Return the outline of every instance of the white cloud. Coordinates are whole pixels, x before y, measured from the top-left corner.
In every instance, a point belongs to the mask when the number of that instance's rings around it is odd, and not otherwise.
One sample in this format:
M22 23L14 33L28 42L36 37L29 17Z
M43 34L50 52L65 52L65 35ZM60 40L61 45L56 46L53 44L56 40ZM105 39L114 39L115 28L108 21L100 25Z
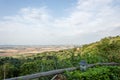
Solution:
M50 9L46 7L36 8L29 8L31 7L26 8L22 8L16 15L12 16L5 16L3 20L1 21L0 22L0 44L78 44L87 43L98 40L99 39L106 36L115 35L120 35L119 32L119 30L117 32L114 30L119 29L120 26L120 14L119 16L120 11L118 7L120 7L120 6L117 6L113 5L114 0L78 0L78 1L75 7L74 5L74 9L72 8L71 12L65 17L57 18L50 14L49 10Z

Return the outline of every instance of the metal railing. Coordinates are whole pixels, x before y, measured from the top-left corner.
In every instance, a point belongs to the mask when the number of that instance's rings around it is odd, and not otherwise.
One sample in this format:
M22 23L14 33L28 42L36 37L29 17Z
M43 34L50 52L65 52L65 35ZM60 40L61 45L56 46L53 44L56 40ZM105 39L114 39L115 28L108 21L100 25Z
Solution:
M66 71L71 71L81 68L79 67L70 67L72 68L67 68L54 70L49 71L45 72L35 73L37 74L32 74L24 76L17 77L6 79L3 80L26 80L38 78L42 77L47 76L58 74L62 73ZM103 63L89 64L88 63L87 68L98 66L111 66L109 65L114 66L120 66L120 63L110 62L112 63Z

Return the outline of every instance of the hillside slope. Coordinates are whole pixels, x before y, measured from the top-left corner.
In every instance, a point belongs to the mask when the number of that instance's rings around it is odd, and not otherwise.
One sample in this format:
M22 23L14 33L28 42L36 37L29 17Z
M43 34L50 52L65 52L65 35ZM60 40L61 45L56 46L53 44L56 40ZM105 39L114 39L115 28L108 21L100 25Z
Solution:
M56 52L54 51L49 52L45 52L31 56L26 57L22 56L20 58L4 57L0 57L0 80L4 78L8 78L18 76L30 74L51 70L57 69L71 67L80 65L78 64L80 61L81 60L85 60L89 63L106 62L120 62L120 36L115 36L117 37L107 37L100 40L100 41L89 44L83 45L82 47L65 50L61 50ZM49 79L53 76L48 76L50 77L40 78L40 80L51 80ZM104 70L102 67L100 70ZM100 69L96 69L94 70L98 70ZM106 73L108 72L110 71L106 71ZM116 69L114 68L112 68L112 69ZM117 72L116 72L117 74L119 73ZM86 74L90 75L87 73L86 73ZM120 78L120 76L117 77ZM111 67L110 69L111 71ZM102 80L101 78L100 80Z

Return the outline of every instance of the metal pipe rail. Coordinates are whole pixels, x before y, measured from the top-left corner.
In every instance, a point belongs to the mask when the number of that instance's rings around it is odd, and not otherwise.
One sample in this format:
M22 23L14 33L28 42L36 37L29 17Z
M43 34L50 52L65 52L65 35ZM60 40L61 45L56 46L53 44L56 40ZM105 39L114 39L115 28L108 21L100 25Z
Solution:
M35 73L37 74L32 74L24 76L17 77L6 79L3 80L26 80L38 78L45 76L48 76L62 73L66 71L71 71L79 69L79 67L73 67L71 68L67 68L54 70L49 71L45 72ZM88 63L87 68L89 68L97 66L120 66L120 63L110 62L112 63L103 63L89 64Z

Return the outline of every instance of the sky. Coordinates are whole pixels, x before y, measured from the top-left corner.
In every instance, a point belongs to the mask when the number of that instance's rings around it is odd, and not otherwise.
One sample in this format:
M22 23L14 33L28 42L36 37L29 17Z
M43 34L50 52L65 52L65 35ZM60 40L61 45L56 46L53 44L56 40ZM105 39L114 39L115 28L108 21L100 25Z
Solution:
M100 40L102 38L109 36L115 36L120 35L120 0L0 0L0 45L77 45L86 44Z

